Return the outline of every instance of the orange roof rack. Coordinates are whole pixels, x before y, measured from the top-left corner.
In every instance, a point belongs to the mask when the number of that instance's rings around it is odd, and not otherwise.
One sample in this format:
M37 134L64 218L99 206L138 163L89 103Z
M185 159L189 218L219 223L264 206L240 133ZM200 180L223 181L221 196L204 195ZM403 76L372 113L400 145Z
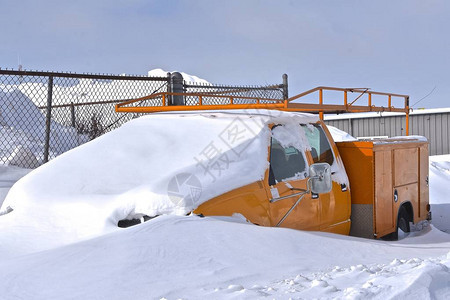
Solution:
M320 86L287 99L274 99L228 95L221 93L177 93L167 92L157 93L147 96L135 99L127 100L116 105L115 108L116 112L149 113L157 112L178 111L215 110L232 109L273 109L287 111L318 113L322 120L324 113L343 113L366 112L397 112L406 114L406 136L409 132L409 96L398 94L371 91L366 88L341 88ZM324 104L324 91L343 92L343 100L342 104ZM318 103L302 103L297 101L305 96L314 94L318 93ZM384 96L385 106L376 106L372 104L372 96ZM367 96L367 105L354 105L365 95ZM170 105L176 97L181 98L184 105ZM360 94L349 103L348 97L348 93L356 93ZM398 100L398 98L403 99L401 106L393 107L393 100Z

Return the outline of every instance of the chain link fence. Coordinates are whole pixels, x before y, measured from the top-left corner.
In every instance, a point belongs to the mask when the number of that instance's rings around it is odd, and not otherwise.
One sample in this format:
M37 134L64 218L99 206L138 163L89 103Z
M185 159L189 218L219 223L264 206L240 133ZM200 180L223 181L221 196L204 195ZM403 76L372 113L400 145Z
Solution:
M233 104L256 104L256 99L247 99L249 98L272 99L277 99L281 101L285 98L285 92L282 84L280 85L258 87L258 86L237 87L221 85L198 84L190 82L184 82L184 92L189 93L201 93L207 95L233 96ZM212 105L229 104L230 99L225 99L221 97L213 97L209 96L204 98L203 105ZM185 105L198 105L199 100L197 96L185 96ZM277 101L264 100L260 103L272 103Z
M127 76L64 73L5 70L0 70L0 163L27 168L34 168L61 154L120 126L131 119L140 115L131 113L115 113L115 104L128 100L140 98L156 93L173 91L170 73L165 77ZM253 97L273 99L282 99L287 97L287 78L284 84L262 87L213 85L183 82L183 92L190 93L219 94L236 96L236 104L240 97ZM137 105L161 105L158 100L141 101ZM215 105L224 98L207 97ZM190 98L186 96L185 105L195 105ZM241 103L250 103L248 99L242 99Z
M40 72L0 70L0 163L29 168L34 168L61 154L121 125L135 116L131 114L117 114L114 109L114 104L120 102L124 99L143 97L157 91L167 91L168 77L146 77Z

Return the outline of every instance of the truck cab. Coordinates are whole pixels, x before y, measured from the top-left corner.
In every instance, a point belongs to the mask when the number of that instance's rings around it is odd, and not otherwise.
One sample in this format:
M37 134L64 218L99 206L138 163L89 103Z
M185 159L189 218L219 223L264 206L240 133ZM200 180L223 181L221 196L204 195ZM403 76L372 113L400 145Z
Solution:
M252 223L265 226L279 226L302 230L324 231L349 235L351 222L350 220L351 206L349 184L336 146L324 123L320 121L312 124L297 124L296 128L283 128L289 125L270 124L272 135L269 146L267 161L269 166L263 180L242 187L214 198L200 205L193 213L204 215L231 215L235 213L239 213L246 217ZM294 205L304 191L308 191L308 180L310 176L310 166L319 163L325 163L331 166L332 186L330 191L326 193L316 194L312 192L306 193L295 208ZM286 136L292 132L292 138L296 137L294 130L298 131L299 140L288 143ZM279 224L285 215L293 207L294 207L288 216Z

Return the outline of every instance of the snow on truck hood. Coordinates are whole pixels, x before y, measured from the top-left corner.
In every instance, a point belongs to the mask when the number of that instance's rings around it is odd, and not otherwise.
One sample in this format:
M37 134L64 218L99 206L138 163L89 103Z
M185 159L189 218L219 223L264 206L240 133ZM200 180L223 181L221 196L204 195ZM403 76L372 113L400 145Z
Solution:
M267 159L270 134L267 123L287 124L312 123L319 121L316 115L263 110L252 113L248 111L212 111L182 114L176 113L153 114L132 120L115 130L64 154L35 170L16 183L10 191L2 206L3 211L9 206L15 210L0 219L0 227L7 223L21 224L39 224L40 230L46 226L50 232L70 230L77 237L86 237L115 230L118 220L146 214L152 216L162 214L185 214L209 199L239 187L262 179L268 167Z

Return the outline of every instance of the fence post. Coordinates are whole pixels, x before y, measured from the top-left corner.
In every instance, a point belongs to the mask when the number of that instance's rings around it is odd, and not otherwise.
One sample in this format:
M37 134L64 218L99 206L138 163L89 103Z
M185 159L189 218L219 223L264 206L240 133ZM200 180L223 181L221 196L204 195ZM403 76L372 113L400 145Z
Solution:
M75 119L75 109L74 104L72 101L70 106L71 118L71 124L73 128L76 128Z
M287 74L283 74L282 76L283 80L283 96L284 100L288 99L289 98L288 91L288 76Z
M50 143L51 120L52 95L53 89L53 76L49 76L48 87L47 107L46 108L46 123L45 136L44 157L44 163L48 162L49 151Z
M171 74L171 89L173 93L175 93L179 94L184 92L184 89L183 78L182 74L178 72L175 72ZM173 95L171 100L172 100L170 104L173 105L185 105L184 101L184 97L181 95Z
M169 71L167 74L167 92L170 93L172 92L172 87L171 74ZM172 103L172 95L168 95L166 104L169 105Z

